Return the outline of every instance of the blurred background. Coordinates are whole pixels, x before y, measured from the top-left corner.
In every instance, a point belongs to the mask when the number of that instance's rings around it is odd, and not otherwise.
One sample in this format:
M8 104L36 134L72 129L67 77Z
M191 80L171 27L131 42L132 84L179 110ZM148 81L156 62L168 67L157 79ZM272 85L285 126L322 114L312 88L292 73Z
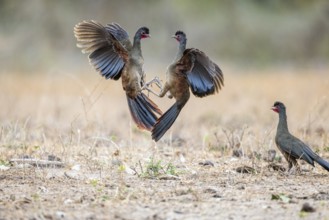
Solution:
M234 190L241 192L243 209L252 209L252 203L264 208L265 194L269 201L272 193L285 193L297 206L283 205L281 201L272 201L262 213L275 217L287 210L299 219L311 219L315 216L325 216L321 211L328 207L328 177L312 170L299 178L287 178L288 186L281 184L286 177L267 170L264 159L270 150L275 149L282 166L288 165L276 147L274 139L278 122L278 114L270 110L275 101L281 101L286 104L290 132L311 145L312 149L329 161L329 0L0 0L0 199L0 220L3 212L13 220L13 212L22 219L37 218L93 219L115 210L115 216L119 218L128 211L143 213L140 218L159 216L173 207L180 212L177 216L200 216L197 209L192 212L184 212L196 205L202 209L215 207L210 199L201 194L220 195L226 203ZM131 40L139 26L149 26L152 38L143 40L142 45L147 81L157 74L164 81L167 66L173 61L177 48L177 43L171 36L178 30L182 30L187 34L188 46L202 50L223 69L225 87L217 94L200 99L192 95L172 127L157 144L151 139L150 132L139 130L132 121L121 82L102 78L88 62L87 54L81 54L72 30L80 21L92 19L104 24L117 22L128 31ZM176 167L180 177L177 183L169 177L168 182L141 179L141 183L135 182L130 167L139 170L139 166L153 171L153 157L155 162L165 162L167 170ZM65 169L48 170L31 169L23 164L9 168L9 161L14 158L61 159L65 164ZM301 207L304 193L317 209L317 215L306 216L306 212L295 212ZM151 93L150 98L165 112L173 103L173 99L155 97ZM257 170L249 174L236 174L236 165L251 166ZM230 159L227 155L246 156L240 160ZM261 188L264 196L250 195ZM67 187L66 194L56 192L63 187ZM201 165L200 161L210 164L214 163L215 167ZM146 207L153 212L146 215L143 211ZM134 185L140 185L144 189L139 191ZM272 216L269 210L280 211ZM317 179L308 182L307 176ZM77 171L75 176L66 172ZM263 189L270 180L275 181ZM258 183L255 189L248 186ZM177 206L181 201L186 207ZM311 191L303 191L308 185ZM312 166L305 166L308 172ZM59 207L64 201L65 207ZM159 206L153 206L160 201Z
M144 41L142 47L145 60L145 68L150 74L163 72L174 56L177 44L170 36L174 34L176 30L184 30L188 37L188 46L198 48L204 51L217 62L228 68L239 68L243 69L265 67L300 67L323 68L328 65L329 51L329 2L325 0L310 1L306 0L235 0L210 0L206 1L174 0L157 1L147 0L136 1L132 0L99 0L95 1L83 0L32 0L26 1L0 0L0 74L8 74L15 72L19 74L70 71L75 72L90 71L86 56L82 54L76 46L73 30L74 25L83 20L96 20L104 24L116 22L122 25L132 37L137 29L142 26L149 26L152 38Z
M114 0L110 1L100 0L31 0L27 1L11 0L0 0L0 130L0 146L43 146L56 149L64 143L71 149L71 144L93 146L94 137L116 137L120 141L133 143L153 143L148 132L139 131L131 121L124 92L120 83L100 77L88 62L87 55L77 48L73 30L75 25L84 20L96 20L103 24L117 22L129 32L131 39L139 27L146 26L150 28L152 38L143 40L142 47L145 62L144 67L148 80L156 75L165 81L165 70L172 61L177 51L177 42L170 37L178 30L186 31L188 39L188 47L195 47L203 51L220 66L224 74L225 87L218 94L201 99L192 96L172 128L162 140L176 137L186 140L187 146L205 146L206 142L219 147L228 145L227 138L222 128L237 133L247 128L243 146L252 149L259 146L266 150L275 147L273 140L278 118L269 108L278 100L284 102L287 106L291 131L304 139L312 137L312 146L329 146L329 100L328 96L329 80L329 0L209 0L205 1L193 0L165 0L161 1L149 0ZM161 99L151 95L152 100L165 112L175 100L165 98Z

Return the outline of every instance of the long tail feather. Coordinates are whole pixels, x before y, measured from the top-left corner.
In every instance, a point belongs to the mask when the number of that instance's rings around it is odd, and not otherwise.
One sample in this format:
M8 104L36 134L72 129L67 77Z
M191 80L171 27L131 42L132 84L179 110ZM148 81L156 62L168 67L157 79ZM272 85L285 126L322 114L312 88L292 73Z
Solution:
M329 162L325 160L320 157L318 159L317 157L315 161L325 169L328 171L329 171Z
M320 157L320 156L313 152L309 146L305 145L303 147L303 151L306 153L302 155L306 157L303 157L304 160L313 166L314 166L314 162L312 161L315 161L325 169L328 171L329 171L329 162L328 162Z
M163 113L161 111L156 104L147 97L144 93L140 93L136 98L130 98L127 94L127 100L130 112L133 119L137 126L141 129L143 129L151 131L158 118L156 114L154 113L156 113L160 115Z
M172 125L175 121L179 114L181 110L182 109L178 107L177 103L176 103L160 117L152 130L152 139L156 141L160 140L161 138Z

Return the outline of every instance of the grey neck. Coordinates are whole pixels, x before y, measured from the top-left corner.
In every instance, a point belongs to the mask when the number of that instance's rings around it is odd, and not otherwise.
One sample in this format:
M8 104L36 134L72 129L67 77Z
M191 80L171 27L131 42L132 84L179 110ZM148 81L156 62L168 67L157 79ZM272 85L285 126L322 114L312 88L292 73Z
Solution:
M133 45L132 51L137 54L142 55L141 48L141 38L139 36L135 35Z
M289 133L287 121L287 116L285 110L283 110L283 111L279 113L279 118L278 129L277 127L278 132L287 132Z
M185 39L183 40L180 42L179 41L179 45L177 53L175 59L175 61L177 61L182 57L184 52L186 48L186 46L187 40Z

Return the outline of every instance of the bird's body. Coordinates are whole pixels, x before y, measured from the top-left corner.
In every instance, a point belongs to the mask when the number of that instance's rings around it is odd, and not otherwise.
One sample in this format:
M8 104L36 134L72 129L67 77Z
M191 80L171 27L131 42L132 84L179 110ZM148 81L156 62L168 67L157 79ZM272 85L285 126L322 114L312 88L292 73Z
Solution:
M82 49L82 53L89 53L89 61L101 75L108 79L118 80L121 76L122 82L122 86L126 93L129 109L132 117L137 126L142 129L151 130L157 119L157 114L161 115L162 113L155 103L150 100L142 91L145 85L145 74L143 70L143 66L144 62L141 49L141 39L149 37L149 29L145 27L139 28L134 37L133 45L130 41L128 34L120 25L114 23L104 26L95 21L83 21L75 26L74 32L78 42L77 46Z
M159 96L162 97L168 92L169 92L168 96L171 98L173 97L179 102L182 104L187 102L190 96L190 90L189 92L190 87L187 78L186 74L185 74L178 70L176 63L175 64L171 64L168 68L166 75L166 82L163 89L160 94Z
M130 58L127 62L126 68L124 68L121 76L123 89L124 89L127 95L132 98L137 96L142 90L142 85L143 87L145 80L144 82L145 75L142 69L143 61L141 58L135 57L137 58Z
M180 112L190 98L190 89L195 96L202 97L216 93L223 85L223 74L219 67L206 56L202 51L193 48L189 49L186 49L186 43L187 41L185 33L181 31L177 31L174 37L179 43L179 46L177 54L172 64L167 69L166 78L166 82L162 90L159 95L159 97L163 97L169 92L168 97L170 98L175 97L175 102L157 121L152 131L152 137L156 142L161 138L172 125L178 116Z
M278 148L284 156L287 161L289 165L288 170L290 170L294 165L299 173L300 172L300 168L297 161L298 159L302 159L314 167L314 160L329 172L329 163L313 152L311 148L306 144L299 139L292 135L289 131L287 121L286 108L283 103L279 102L275 102L272 110L279 114L279 121L275 138L275 141Z

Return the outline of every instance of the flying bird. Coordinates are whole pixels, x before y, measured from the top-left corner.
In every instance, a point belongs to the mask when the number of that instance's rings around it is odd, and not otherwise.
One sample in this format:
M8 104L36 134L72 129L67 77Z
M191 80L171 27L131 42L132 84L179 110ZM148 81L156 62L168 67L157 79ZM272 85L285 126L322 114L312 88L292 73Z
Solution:
M123 89L126 93L127 100L130 112L133 120L140 129L151 130L157 119L162 113L158 107L149 97L144 94L142 90L149 90L148 86L152 83L160 84L156 78L148 83L145 82L145 74L143 70L144 59L142 55L141 44L142 39L150 37L149 30L147 27L142 27L137 30L132 43L129 39L129 35L119 24L115 23L108 24L105 26L96 21L90 20L92 21L84 21L78 24L74 28L74 34L77 40L77 47L81 48L83 53L87 53L89 58L90 63L101 75L107 79L117 80L121 77Z
M174 123L182 109L190 98L190 90L197 97L204 97L218 92L224 86L224 78L221 69L203 52L195 48L186 49L187 38L185 33L181 31L177 31L173 37L179 42L178 51L172 64L167 68L165 85L158 96L163 97L168 93L169 98L175 98L175 102L157 121L152 130L152 139L158 141Z
M279 114L279 121L275 138L275 141L278 148L284 156L287 161L289 165L288 170L289 172L294 165L298 173L300 173L300 168L298 164L297 159L301 159L305 161L314 167L314 160L329 172L329 163L313 152L311 148L306 144L302 142L302 141L291 134L288 129L286 110L285 105L281 102L276 101L271 109Z

